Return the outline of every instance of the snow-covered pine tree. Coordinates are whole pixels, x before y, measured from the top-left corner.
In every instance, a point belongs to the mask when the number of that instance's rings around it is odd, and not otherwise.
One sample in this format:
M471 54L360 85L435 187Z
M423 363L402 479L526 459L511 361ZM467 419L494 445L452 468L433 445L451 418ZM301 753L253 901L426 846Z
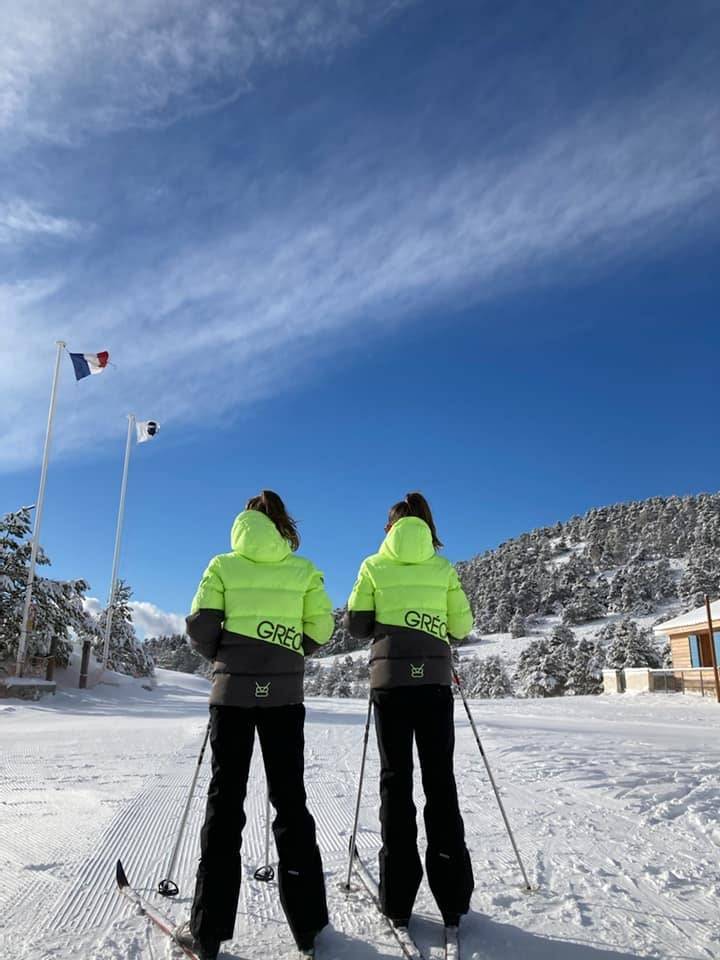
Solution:
M322 695L332 697L351 697L352 677L348 670L345 659L337 658L332 664L329 669L324 669L324 682L322 688Z
M718 546L710 546L703 542L693 547L690 553L687 566L678 588L679 596L686 610L703 605L705 593L712 596L718 591L720 565L720 550Z
M672 648L669 638L665 643L660 651L661 667L667 669L672 668L673 664L673 659Z
M367 639L356 640L344 626L344 618L347 611L346 607L334 609L333 614L335 625L334 631L330 641L318 650L315 656L322 658L342 653L350 653L368 646L369 642Z
M520 697L546 697L557 696L562 693L564 682L563 668L547 640L541 638L530 643L520 655L514 679L516 695Z
M156 667L192 674L208 675L210 664L191 647L188 637L183 634L175 634L149 638L144 641L144 652L151 657Z
M572 591L571 598L563 608L563 623L568 624L578 624L601 617L605 614L606 608L594 587L586 579L575 585Z
M306 658L305 663L304 686L304 692L306 696L317 696L321 695L321 685L322 675L324 671L320 664L316 659L310 658Z
M88 586L84 580L58 581L43 577L36 573L31 611L31 620L26 651L27 656L46 656L52 652L59 666L67 666L72 648L73 632L80 640L93 636L96 630L94 621L85 611L83 603ZM10 663L16 658L21 625L31 548L31 520L29 507L0 517L0 663ZM50 565L50 560L40 547L37 558L38 567Z
M369 664L367 658L363 656L352 659L353 667L353 680L351 693L352 697L365 699L368 695L369 689Z
M605 658L603 646L586 639L582 639L574 646L572 661L567 672L564 695L595 695L603 692L602 672Z
M490 622L490 628L491 632L506 632L509 628L512 619L514 614L514 604L510 594L505 594L497 605L493 616Z
M661 664L661 655L650 629L640 628L634 620L624 619L604 627L597 635L597 640L605 645L605 666L610 669L621 669L637 667L659 668Z
M556 664L557 675L559 686L556 695L564 695L568 676L575 662L577 643L574 633L564 622L554 627L548 640L551 660Z
M521 638L526 636L526 624L525 619L519 611L516 611L509 623L509 630L512 638L516 639Z
M481 659L475 655L461 661L458 670L466 695L472 698L499 698L512 696L513 692L512 684L508 675L504 664L500 657L495 654Z
M720 494L705 494L697 496L659 498L595 509L582 516L525 534L501 544L498 548L457 564L458 575L472 605L477 634L505 631L517 609L525 618L550 616L567 610L567 622L572 625L614 612L635 614L660 612L668 619L667 602L677 600L679 572L685 568L679 591L683 610L701 605L704 593L716 594L720 584Z
M677 598L677 586L672 575L670 564L666 557L656 560L644 560L640 558L633 558L625 567L619 570L609 586L608 597L608 610L634 614L640 616L653 612L660 603Z
M119 579L116 586L114 608L112 617L108 659L108 669L136 677L153 676L154 666L152 658L138 641L135 633L130 599L133 591L124 580ZM99 635L94 643L96 656L102 660L105 626L108 611L106 607L98 618Z
M574 644L576 640L574 631L565 623L555 624L551 632L551 640L557 644Z

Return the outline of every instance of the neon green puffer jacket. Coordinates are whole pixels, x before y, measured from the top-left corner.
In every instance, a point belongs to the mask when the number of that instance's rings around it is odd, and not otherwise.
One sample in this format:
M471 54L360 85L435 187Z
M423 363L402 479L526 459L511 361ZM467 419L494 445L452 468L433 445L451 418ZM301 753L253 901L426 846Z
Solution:
M472 613L453 565L435 552L429 526L419 518L407 517L394 523L378 552L364 560L348 603L347 626L355 638L374 637L370 657L371 686L375 688L452 682L450 638L463 639L472 628Z
M214 661L214 678L210 704L271 706L302 701L303 657L329 641L334 625L330 600L323 586L323 576L310 560L295 555L270 519L258 511L246 510L235 519L231 535L232 552L214 557L204 573L194 598L187 626L192 645L204 656Z

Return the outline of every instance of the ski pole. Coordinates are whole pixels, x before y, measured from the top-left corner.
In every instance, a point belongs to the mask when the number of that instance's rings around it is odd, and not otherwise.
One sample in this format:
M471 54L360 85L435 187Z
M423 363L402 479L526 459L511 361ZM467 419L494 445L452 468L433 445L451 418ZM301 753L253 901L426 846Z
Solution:
M361 764L359 777L352 836L349 851L349 859L347 876L347 880L343 887L344 890L349 891L352 872L353 862L355 855L355 850L363 783L367 751L372 707L372 695L370 694L368 698L368 705L364 736Z
M257 868L254 874L254 879L261 882L271 882L274 878L274 870L270 863L270 799L269 786L268 784L266 795L265 820L265 861L263 866Z
M201 767L210 733L211 722L208 721L200 752L182 817L176 841L169 864L166 878L160 881L158 885L158 891L161 895L170 897L175 896L179 893L178 885L171 879L174 872L179 851Z
M454 681L459 691L472 729L500 810L519 866L523 876L526 890L533 891L521 857L506 813L483 747L462 686L457 670L453 667L453 673Z

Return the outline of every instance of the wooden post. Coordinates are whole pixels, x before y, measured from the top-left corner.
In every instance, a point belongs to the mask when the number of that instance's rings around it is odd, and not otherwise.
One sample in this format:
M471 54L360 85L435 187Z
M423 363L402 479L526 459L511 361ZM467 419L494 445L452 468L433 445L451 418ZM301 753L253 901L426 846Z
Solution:
M57 638L53 636L48 653L48 657L46 665L46 674L45 679L48 681L53 681L54 679L55 662L57 647Z
M705 601L709 632L711 656L711 660L714 673L716 696L717 702L720 703L720 676L718 670L718 666L715 648L710 597L706 593Z
M81 665L80 669L79 686L80 689L86 689L88 676L89 662L91 650L91 641L86 639L83 643Z

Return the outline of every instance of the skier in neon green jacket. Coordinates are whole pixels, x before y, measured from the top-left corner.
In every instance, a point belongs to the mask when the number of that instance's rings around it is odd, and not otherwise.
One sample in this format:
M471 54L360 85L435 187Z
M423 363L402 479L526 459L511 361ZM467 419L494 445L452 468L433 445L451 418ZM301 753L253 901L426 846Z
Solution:
M273 829L279 859L278 876L280 899L298 947L308 950L328 920L322 865L313 818L307 809L304 782L304 724L303 687L304 657L329 641L334 626L331 608L321 574L309 560L294 555L300 543L297 528L277 493L266 491L251 499L232 525L232 551L212 559L201 580L186 625L193 647L213 663L213 684L210 699L212 768L191 919L176 930L176 937L205 960L216 960L221 941L232 938L241 882L240 850L245 817L243 809L256 729L260 742L271 801L276 811Z
M426 801L424 816L428 843L426 859L428 882L447 926L456 926L468 909L474 881L459 808L453 766L454 740L451 639L462 640L472 628L472 613L453 566L436 552L441 546L429 506L422 494L412 493L390 509L385 539L377 553L363 561L348 603L347 627L356 638L372 638L370 653L371 692L381 763L381 823L383 844L379 855L381 908L398 927L408 923L423 872L417 850L416 812L413 802L413 737L417 746Z

